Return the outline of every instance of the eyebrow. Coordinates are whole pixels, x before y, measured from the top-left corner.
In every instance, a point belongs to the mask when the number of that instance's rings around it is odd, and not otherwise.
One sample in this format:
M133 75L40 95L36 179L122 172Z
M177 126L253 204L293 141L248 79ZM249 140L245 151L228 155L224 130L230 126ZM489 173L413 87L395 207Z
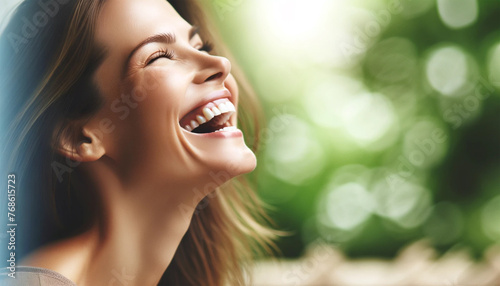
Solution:
M171 44L175 43L176 39L175 35L171 33L161 33L149 37L144 40L135 47L131 52L127 58L123 71L123 75L125 75L128 69L130 62L131 59L136 52L144 46L151 43L160 43ZM197 35L198 35L200 30L198 26L192 26L190 30L188 35L190 40L196 36Z

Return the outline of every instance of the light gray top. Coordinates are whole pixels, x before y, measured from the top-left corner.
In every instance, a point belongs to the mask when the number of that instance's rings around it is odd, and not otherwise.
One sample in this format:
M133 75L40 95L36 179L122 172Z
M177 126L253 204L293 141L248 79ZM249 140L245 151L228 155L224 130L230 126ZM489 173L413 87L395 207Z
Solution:
M15 279L8 276L11 271L7 268L0 268L0 285L5 286L72 286L77 286L76 284L67 278L60 274L52 270L41 268L35 267L17 266L15 273Z

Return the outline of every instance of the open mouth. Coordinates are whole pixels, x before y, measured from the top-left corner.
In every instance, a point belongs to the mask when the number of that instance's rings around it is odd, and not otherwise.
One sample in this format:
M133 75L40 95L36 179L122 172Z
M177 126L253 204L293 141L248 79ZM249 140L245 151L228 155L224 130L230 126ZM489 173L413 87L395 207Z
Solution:
M223 98L208 103L190 112L180 120L181 127L190 132L202 134L205 133L209 133L225 131L235 131L237 128L231 124L231 116L236 113L236 109L232 102L227 98Z

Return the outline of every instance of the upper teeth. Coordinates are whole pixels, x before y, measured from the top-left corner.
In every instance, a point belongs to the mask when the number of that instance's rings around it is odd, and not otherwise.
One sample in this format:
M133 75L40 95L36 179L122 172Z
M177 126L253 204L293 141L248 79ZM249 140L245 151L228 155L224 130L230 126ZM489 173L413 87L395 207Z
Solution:
M206 119L209 120L210 120L215 116L213 112L208 108L204 108L203 111L203 113Z
M199 124L202 124L207 122L207 119L204 117L200 115L199 115L197 116L196 117L196 118Z
M226 120L229 119L230 115L236 111L236 109L232 102L228 101L227 102L219 103L218 105L211 108L206 107L202 110L202 114L198 114L196 117L196 120L190 120L192 121L187 125L185 127L186 130L191 131L193 130L202 124L206 123L213 119L216 116L223 114L230 113Z

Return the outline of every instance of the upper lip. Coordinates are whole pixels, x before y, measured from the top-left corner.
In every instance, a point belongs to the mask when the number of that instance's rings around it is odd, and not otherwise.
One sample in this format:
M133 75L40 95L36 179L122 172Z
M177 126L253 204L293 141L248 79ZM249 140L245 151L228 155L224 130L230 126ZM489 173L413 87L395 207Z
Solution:
M232 95L230 91L226 88L222 89L211 92L205 97L204 96L203 101L198 103L190 108L186 113L181 116L180 115L179 121L183 119L185 117L190 113L200 107L218 99L227 98L231 101Z

